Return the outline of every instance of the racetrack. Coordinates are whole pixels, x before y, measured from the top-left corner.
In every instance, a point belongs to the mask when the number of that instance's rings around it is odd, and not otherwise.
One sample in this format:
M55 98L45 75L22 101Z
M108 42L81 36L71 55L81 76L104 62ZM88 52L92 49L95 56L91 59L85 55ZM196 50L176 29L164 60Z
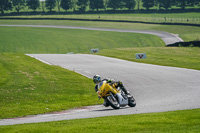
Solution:
M52 65L57 65L74 71L82 74L86 76L91 78L94 74L99 74L104 77L109 78L113 78L122 81L127 89L131 92L135 98L137 103L137 106L133 108L128 107L117 110L114 110L110 107L107 108L101 105L79 108L81 109L68 110L66 111L49 114L32 116L28 117L12 119L6 119L0 120L0 125L9 125L26 123L30 123L52 121L75 119L98 117L104 116L119 115L134 114L141 113L160 112L177 110L192 109L200 107L200 81L199 83L200 75L200 71L196 70L187 69L172 67L160 66L133 62L101 56L84 54L29 54L27 55L38 59Z
M106 108L101 105L86 107L48 114L24 117L23 118L5 119L0 120L0 125L10 125L26 123L31 123L53 121L75 119L98 117L104 116L134 114L141 113L160 112L176 110L199 108L200 106L200 81L199 83L200 75L200 71L180 68L160 66L147 64L137 63L123 60L100 56L95 55L79 54L28 54L31 56L51 65L57 65L71 70L82 74L86 76L91 78L94 74L99 74L106 78L113 78L122 81L127 89L131 92L135 98L137 103L137 107L133 108L128 107L117 110L113 110L112 108ZM156 35L160 37L167 45L175 42L182 41L180 38L175 35L169 33L157 31L133 30L106 29L98 28L77 27L63 26L53 26L31 25L0 25L1 26L12 26L35 27L63 28L77 29L110 31L121 32L143 33Z

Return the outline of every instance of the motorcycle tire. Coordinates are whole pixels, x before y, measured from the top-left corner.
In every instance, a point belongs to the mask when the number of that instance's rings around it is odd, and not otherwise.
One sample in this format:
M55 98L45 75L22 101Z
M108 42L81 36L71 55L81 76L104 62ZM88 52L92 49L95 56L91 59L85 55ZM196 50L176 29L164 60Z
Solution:
M118 103L117 99L111 96L107 96L106 98L106 102L113 108L115 109L119 109L120 108L120 104Z
M136 102L134 98L132 96L128 101L128 105L131 107L135 107L136 106Z

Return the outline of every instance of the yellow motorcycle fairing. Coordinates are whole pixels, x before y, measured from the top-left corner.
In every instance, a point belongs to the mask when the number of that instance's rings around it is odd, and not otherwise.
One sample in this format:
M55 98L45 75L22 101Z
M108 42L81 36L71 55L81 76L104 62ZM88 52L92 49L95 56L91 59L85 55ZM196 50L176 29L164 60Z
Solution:
M102 81L99 85L98 89L99 87L98 91L98 95L103 98L106 96L110 95L109 92L112 92L114 94L121 93L116 89L115 85L112 85L112 86L107 83L106 81Z

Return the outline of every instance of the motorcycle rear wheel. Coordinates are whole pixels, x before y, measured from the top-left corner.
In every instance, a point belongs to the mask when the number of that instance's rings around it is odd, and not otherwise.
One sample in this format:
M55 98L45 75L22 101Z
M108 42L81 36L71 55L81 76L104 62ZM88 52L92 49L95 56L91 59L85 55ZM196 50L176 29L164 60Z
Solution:
M118 103L117 99L111 96L107 96L106 98L106 102L113 108L115 109L119 109L120 108L120 104Z

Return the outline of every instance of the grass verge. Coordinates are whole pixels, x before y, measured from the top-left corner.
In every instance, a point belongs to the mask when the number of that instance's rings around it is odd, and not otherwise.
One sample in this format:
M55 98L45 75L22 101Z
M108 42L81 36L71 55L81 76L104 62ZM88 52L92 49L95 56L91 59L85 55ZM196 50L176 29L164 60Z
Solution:
M123 48L109 49L105 49L100 51L99 55L107 56L111 57L118 58L125 60L129 60L130 61L144 63L153 64L165 66L171 66L185 68L200 70L200 48L196 47L152 47L144 47L142 48ZM146 53L147 55L147 59L136 59L135 56L136 53Z
M32 124L27 124L8 126L0 126L0 131L5 133L24 132L34 133L35 132L39 133L40 132L64 132L77 133L75 132L84 133L89 133L93 132L98 133L104 132L105 133L116 132L120 132L133 133L131 132L142 133L140 132L150 133L154 132L157 133L168 132L175 133L186 132L190 133L199 132L200 128L200 109L195 109L191 110L177 111L158 113L142 114L129 115L121 116L113 116L96 118L84 119L73 120L53 122L42 123Z
M91 79L85 77L76 73L57 66L52 66L42 63L37 60L22 54L13 54L1 53L0 56L0 110L0 119L30 115L56 111L77 107L98 104L98 101L93 89L94 85Z

